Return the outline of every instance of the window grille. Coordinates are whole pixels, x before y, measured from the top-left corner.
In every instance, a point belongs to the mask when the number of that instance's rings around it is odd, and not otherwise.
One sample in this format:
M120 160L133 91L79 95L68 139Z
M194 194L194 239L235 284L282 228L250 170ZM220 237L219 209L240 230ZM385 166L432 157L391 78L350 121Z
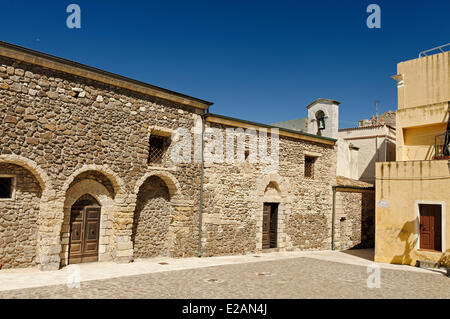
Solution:
M314 178L314 166L315 158L313 157L309 157L305 156L305 167L304 176L307 178Z
M167 138L159 136L153 135L150 138L150 145L149 150L148 163L161 163L162 159L167 147Z

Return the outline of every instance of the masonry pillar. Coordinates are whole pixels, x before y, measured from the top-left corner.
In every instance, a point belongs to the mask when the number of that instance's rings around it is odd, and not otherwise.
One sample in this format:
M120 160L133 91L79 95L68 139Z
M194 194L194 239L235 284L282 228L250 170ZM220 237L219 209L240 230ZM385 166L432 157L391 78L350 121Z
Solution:
M60 259L61 243L60 239L61 229L63 222L64 215L63 214L63 204L59 201L47 201L43 200L40 205L40 221L38 237L38 250L37 255L38 269L43 271L58 270L60 267Z
M173 257L194 256L197 252L197 250L192 250L193 246L197 248L198 236L198 216L193 216L192 201L183 200L180 195L176 195L171 199L172 213L171 222L169 228L169 255ZM194 225L195 233L192 233L192 221L197 223Z
M133 244L131 239L134 215L134 205L131 203L135 203L135 199L131 198L126 199L119 195L116 198L116 212L114 215L113 223L114 237L114 241L113 258L115 262L120 263L127 263L133 261Z

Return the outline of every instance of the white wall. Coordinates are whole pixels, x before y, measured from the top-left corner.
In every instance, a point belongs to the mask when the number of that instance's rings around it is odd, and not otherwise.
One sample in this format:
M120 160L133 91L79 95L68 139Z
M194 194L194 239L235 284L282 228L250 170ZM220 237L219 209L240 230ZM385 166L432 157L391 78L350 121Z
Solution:
M337 168L336 175L345 177L353 179L359 179L359 149L350 148L350 143L339 137L336 146L337 144Z
M339 130L339 137L359 148L358 161L358 172L356 179L371 183L375 183L375 162L383 162L389 160L387 144L395 143L395 140L385 137L386 135L395 138L395 131L387 126L377 126ZM345 161L345 156L342 159L338 158L338 160ZM343 163L339 165L349 165Z
M323 111L325 115L325 129L320 132L322 136L338 139L338 134L339 108L338 110L339 105L338 102L329 100L319 99L314 102L308 106L308 133L313 134L318 134L318 126L317 122L316 117L317 112Z

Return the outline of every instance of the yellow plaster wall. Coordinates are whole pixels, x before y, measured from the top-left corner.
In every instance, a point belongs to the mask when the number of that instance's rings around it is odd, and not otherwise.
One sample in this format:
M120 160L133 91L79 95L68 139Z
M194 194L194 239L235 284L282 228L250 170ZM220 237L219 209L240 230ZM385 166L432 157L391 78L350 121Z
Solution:
M430 160L434 154L434 136L445 132L445 128L449 119L449 115L448 111L450 103L450 70L449 66L450 56L449 52L446 52L399 63L397 67L398 95L398 109L396 113L397 136L396 155L397 160L401 161L410 160Z
M434 104L449 101L450 97L449 67L450 55L448 51L444 53L436 54L429 56L402 62L397 65L397 74L402 76L403 83L398 85L398 109L411 108L419 106Z
M446 123L436 123L434 124L421 126L411 127L402 127L403 139L403 146L402 153L403 151L403 156L402 160L430 160L434 158L435 152L434 146L435 144L435 136L443 133L446 129Z
M445 216L442 222L442 229L445 236L443 251L450 249L450 171L447 160L437 161L413 161L376 163L376 209L375 262L382 262L415 265L417 259L438 261L443 258L444 253L428 252L418 250L419 246L419 232L418 203L441 203ZM385 201L387 208L380 207L380 201Z

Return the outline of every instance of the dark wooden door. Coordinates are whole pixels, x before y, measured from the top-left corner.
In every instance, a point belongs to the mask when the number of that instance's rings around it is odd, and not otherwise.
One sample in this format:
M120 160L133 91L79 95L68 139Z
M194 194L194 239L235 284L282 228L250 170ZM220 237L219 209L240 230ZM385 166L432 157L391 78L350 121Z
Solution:
M434 250L441 251L441 205L419 204L420 216L420 249Z
M71 229L69 251L69 264L77 263L98 261L99 232L100 224L100 215L101 211L100 207L73 207L71 213Z
M278 204L274 203L264 203L263 210L263 221L262 244L263 249L273 248L277 248L277 229L278 223L277 219L278 208Z
M277 215L278 211L278 206L277 204L273 204L271 205L270 224L270 248L276 248L277 246L277 235L278 217Z
M270 248L270 214L271 208L270 204L264 203L263 212L263 223L262 242L262 248L265 249Z

